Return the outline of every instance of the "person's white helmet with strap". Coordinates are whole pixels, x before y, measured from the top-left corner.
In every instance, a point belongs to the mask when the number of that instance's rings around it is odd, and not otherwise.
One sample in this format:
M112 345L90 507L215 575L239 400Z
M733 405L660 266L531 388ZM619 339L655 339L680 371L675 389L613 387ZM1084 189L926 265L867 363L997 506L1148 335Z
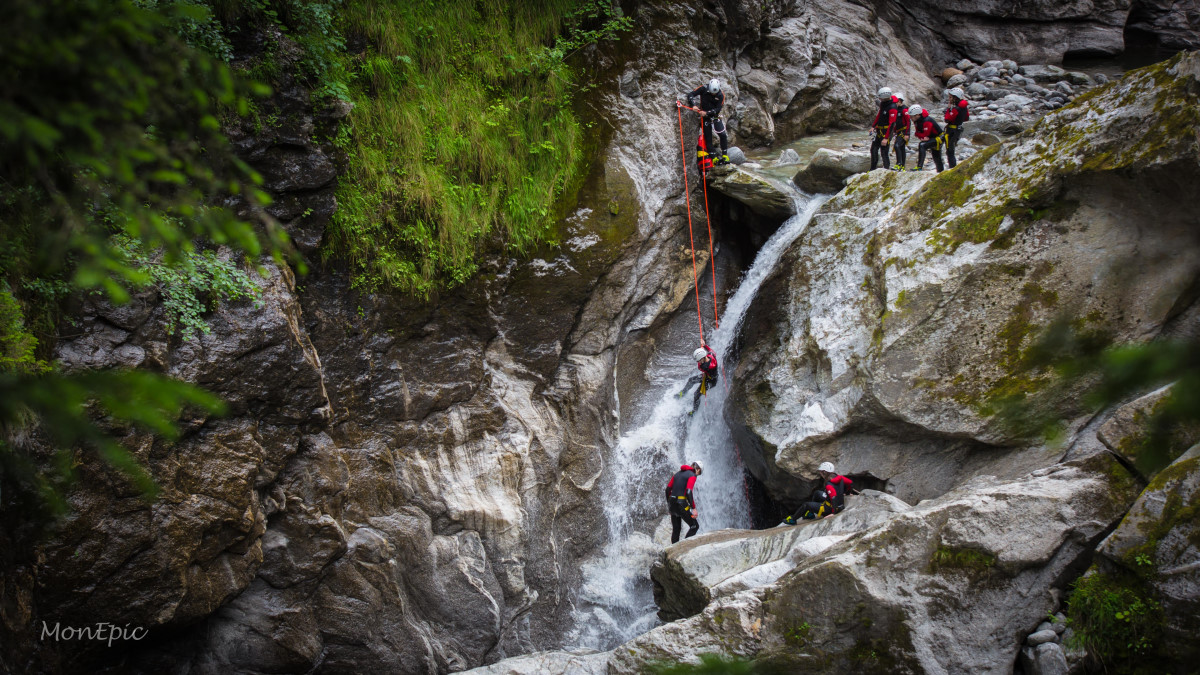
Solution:
M693 353L693 358L698 362L702 361L707 357L708 353L705 349L701 347L696 349Z
M920 117L924 113L924 109L919 105L914 105L908 109L909 117Z
M818 472L836 473L834 465L830 462L823 462L818 468Z
M890 100L892 94L892 90L888 87L884 86L878 90L877 95L880 100Z
M714 94L719 93L721 89L721 83L719 79L713 78L708 82L707 87L709 93Z
M949 90L948 93L949 95L961 100L966 99L966 93L960 88L956 87Z
M690 465L697 476L701 475L703 470L700 461L694 461L690 463Z

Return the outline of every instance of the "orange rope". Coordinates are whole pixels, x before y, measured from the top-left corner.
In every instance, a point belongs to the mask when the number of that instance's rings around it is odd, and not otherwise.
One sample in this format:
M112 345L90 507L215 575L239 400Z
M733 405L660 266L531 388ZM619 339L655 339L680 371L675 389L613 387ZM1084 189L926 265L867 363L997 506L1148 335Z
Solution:
M696 297L697 315L701 342L704 343L704 335L698 288L698 276L695 257L694 240L690 210L690 190L688 184L686 165L687 167L686 149L682 126L682 112L683 104L677 101L677 113L679 126L685 187L685 202L687 206L689 233L689 241L692 255L694 287Z
M717 305L717 301L715 271L715 259L711 226L707 196L706 172L702 170L702 184L704 196L706 223L708 227L708 231L710 254L710 268L712 272L712 285L713 297L714 319L715 327L719 329L719 319Z

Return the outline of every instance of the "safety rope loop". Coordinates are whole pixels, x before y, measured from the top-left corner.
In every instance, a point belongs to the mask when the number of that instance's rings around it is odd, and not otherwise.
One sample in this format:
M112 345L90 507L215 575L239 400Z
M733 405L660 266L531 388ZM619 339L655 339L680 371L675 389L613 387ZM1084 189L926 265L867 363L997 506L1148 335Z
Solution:
M717 301L715 271L715 256L714 252L712 232L707 195L707 191L706 170L702 169L702 183L704 198L706 222L708 229L710 256L709 262L712 275L713 307L715 328L719 329L719 318L717 305Z
M694 288L696 299L697 315L701 343L704 343L704 335L698 288L698 275L695 257L694 240L690 210L690 189L688 183L686 149L682 126L682 104L677 100L677 112L679 127L685 188L685 203L687 207L689 234L689 242L692 256Z

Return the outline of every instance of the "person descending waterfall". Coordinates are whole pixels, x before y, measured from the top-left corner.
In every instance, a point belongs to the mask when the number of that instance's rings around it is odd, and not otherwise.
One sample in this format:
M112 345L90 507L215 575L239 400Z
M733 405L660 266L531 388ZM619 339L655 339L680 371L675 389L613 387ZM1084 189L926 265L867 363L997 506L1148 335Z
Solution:
M950 106L945 109L944 114L947 138L946 147L948 166L953 169L956 165L955 149L962 132L962 125L969 120L969 105L964 92L961 88L956 87L949 90L948 94Z
M877 92L879 104L879 109L873 121L872 126L873 139L870 151L871 157L871 170L876 170L882 154L882 162L885 169L890 168L889 145L896 121L898 112L892 98L892 90L888 87L882 87Z
M835 473L833 465L826 461L819 466L820 483L810 495L809 501L805 502L796 513L785 518L784 524L793 525L802 520L810 520L825 517L833 514L840 510L835 504L843 503L844 496L839 493L840 485L834 485L833 480Z
M893 143L896 157L896 165L891 168L896 171L904 171L906 163L906 149L911 130L911 119L909 113L904 104L904 95L900 92L895 92L892 97L898 112L895 126Z
M694 461L689 464L682 465L679 471L674 474L667 484L665 492L672 525L672 544L679 542L682 521L686 521L689 526L685 539L695 535L699 527L693 492L696 480L702 473L702 467L699 461Z
M706 395L708 390L718 382L719 376L719 368L716 355L707 344L702 343L701 347L696 349L693 353L693 357L697 362L700 373L689 378L682 390L676 394L677 399L683 397L692 386L699 384L699 388L695 392L693 403L693 408L688 416L694 415L699 406L701 396Z
M927 110L918 105L914 105L909 110L910 116L913 120L915 128L914 133L918 140L918 147L917 170L923 169L926 152L932 153L936 168L939 173L944 170L942 151L946 138L943 130L929 114Z
M725 124L720 117L724 102L724 95L721 89L721 81L715 78L686 95L688 107L694 107L694 99L699 96L702 127L703 149L698 150L697 154L698 158L708 157L714 147L711 137L714 131L719 138L720 144L720 153L715 155L715 164L720 165L729 163L729 158L727 153L728 141Z

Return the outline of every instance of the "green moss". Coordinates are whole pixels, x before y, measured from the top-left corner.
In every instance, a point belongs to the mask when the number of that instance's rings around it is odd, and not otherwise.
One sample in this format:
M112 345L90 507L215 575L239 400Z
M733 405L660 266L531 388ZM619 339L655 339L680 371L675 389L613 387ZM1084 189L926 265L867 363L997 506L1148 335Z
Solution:
M984 164L1002 148L1002 144L995 144L981 150L953 170L940 173L930 180L914 195L909 204L909 210L923 218L936 221L943 217L951 207L961 207L967 204L976 191L970 181L982 168Z
M798 649L802 649L809 645L809 635L813 626L806 621L792 625L784 634L784 638L788 644Z
M935 572L942 570L957 570L975 573L986 573L996 565L996 557L985 552L973 549L961 549L939 546L932 555L930 561L930 571Z

